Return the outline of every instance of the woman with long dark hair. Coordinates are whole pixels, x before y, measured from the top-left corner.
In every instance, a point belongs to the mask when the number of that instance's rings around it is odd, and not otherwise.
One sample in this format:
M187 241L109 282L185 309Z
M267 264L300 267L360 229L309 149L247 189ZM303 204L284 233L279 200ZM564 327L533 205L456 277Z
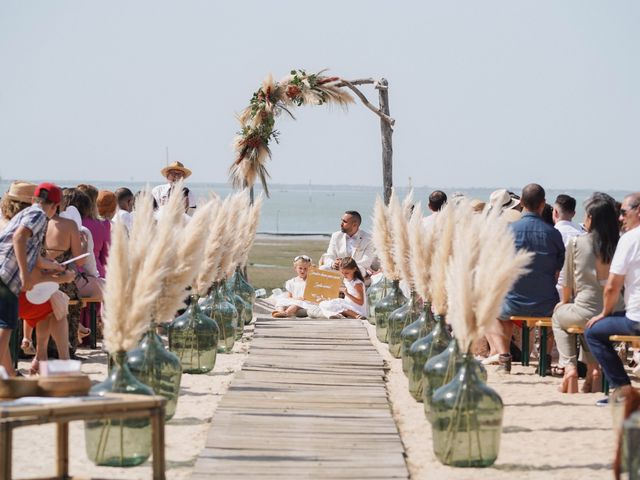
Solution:
M577 352L575 335L565 331L571 327L584 327L587 321L602 310L603 289L609 274L609 269L619 238L618 216L614 199L607 194L597 192L585 201L585 217L584 226L588 234L572 238L568 245L563 269L564 281L561 301L556 307L552 318L554 335L560 356L559 365L564 368L564 377L560 391L564 393L576 393L578 389ZM601 387L601 374L598 364L589 351L582 335L580 335L584 359L587 364L587 375L582 389L584 393L599 391ZM621 298L615 310L625 310Z

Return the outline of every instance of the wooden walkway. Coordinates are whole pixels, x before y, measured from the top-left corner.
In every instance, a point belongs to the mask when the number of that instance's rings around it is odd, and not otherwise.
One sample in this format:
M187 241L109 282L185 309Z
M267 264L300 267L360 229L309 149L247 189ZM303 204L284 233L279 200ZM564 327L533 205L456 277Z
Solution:
M383 361L370 342L366 329L359 320L279 319L258 317L248 359L241 372L237 374L215 413L205 448L197 460L192 478L200 480L212 478L288 478L377 479L408 478L403 447L389 408L383 377Z

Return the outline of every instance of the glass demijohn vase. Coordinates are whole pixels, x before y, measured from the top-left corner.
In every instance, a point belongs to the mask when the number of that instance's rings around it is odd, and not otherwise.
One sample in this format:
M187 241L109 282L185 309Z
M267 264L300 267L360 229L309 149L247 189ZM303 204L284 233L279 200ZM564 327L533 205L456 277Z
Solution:
M388 318L388 332L387 336L388 340L389 351L394 358L400 358L402 351L402 339L401 335L404 328L419 318L421 311L420 304L417 300L417 294L412 291L408 302L390 314Z
M152 388L154 392L167 398L167 403L165 409L165 420L169 420L174 416L178 400L182 370L182 366L179 359L176 355L165 348L160 337L156 332L157 324L152 320L148 330L142 338L137 348L127 353L127 363L130 371L140 382Z
M389 290L387 295L378 302L375 307L375 315L376 335L379 341L387 343L388 339L388 318L391 313L399 308L407 302L407 299L400 289L398 280L394 280Z
M245 326L252 321L252 313L256 298L255 290L246 280L239 265L237 266L233 275L228 282L235 294L239 295L250 307L248 312L245 312L244 321Z
M503 415L503 404L499 395L481 380L479 365L470 353L463 355L461 368L455 375L453 380L435 391L431 403L431 420L434 452L439 461L446 465L461 467L484 467L492 465L497 458L499 450Z
M214 368L219 340L219 330L215 321L204 314L198 304L198 296L192 294L190 303L186 311L172 322L169 326L169 350L177 356L181 363L183 373L199 374L209 372Z
M204 314L213 319L218 326L220 334L218 345L218 353L231 353L235 340L235 334L238 323L238 313L233 304L227 301L224 294L225 287L223 282L220 283L216 282L212 286L210 295L206 297L202 305L202 310Z
M440 315L435 315L435 325L432 331L426 336L415 341L410 348L409 354L412 358L412 367L409 373L409 390L414 399L421 403L423 395L423 378L422 374L425 363L434 356L445 350L451 340L451 336L448 331L444 316Z
M222 285L224 286L224 299L233 305L236 310L238 316L237 325L235 331L235 341L242 339L244 331L244 325L251 323L251 318L246 322L246 316L252 317L252 308L242 297L234 292L229 286L228 282L224 282Z
M414 322L406 326L401 332L402 346L402 350L401 352L403 372L408 376L413 364L411 355L409 354L411 346L416 340L425 336L432 330L435 324L431 310L431 306L430 302L424 302L422 308L420 315Z
M377 282L370 285L366 292L368 305L368 315L367 317L370 324L375 325L375 307L378 302L387 295L388 288L390 284L386 277L382 276Z
M151 453L151 425L148 417L141 418L97 420L85 421L85 436L86 452L89 459L97 465L123 467L130 467L139 465L147 460ZM151 388L141 383L131 374L126 363L127 355L123 350L112 355L113 366L107 379L91 388L90 395L102 396L108 393L123 393L143 395L154 395Z

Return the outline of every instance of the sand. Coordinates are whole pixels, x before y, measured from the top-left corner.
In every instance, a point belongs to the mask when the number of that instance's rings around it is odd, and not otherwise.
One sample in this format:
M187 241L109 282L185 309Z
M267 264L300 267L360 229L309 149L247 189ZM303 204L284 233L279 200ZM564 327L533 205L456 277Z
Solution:
M237 371L239 371L246 358L253 332L253 325L246 326L243 340L236 343L231 354L218 354L214 370L204 375L183 374L179 399L175 416L167 423L165 429L167 479L189 479L197 456L204 447L213 414ZM13 474L15 478L53 476L55 472L55 425L46 425L14 429ZM86 457L83 422L71 422L69 434L70 458L69 474L87 477L117 479L151 479L151 466L149 461L138 467L128 468L97 467ZM78 355L88 358L83 364L82 369L95 382L102 381L106 376L106 354L97 350L79 350ZM28 368L29 362L20 362L20 368Z

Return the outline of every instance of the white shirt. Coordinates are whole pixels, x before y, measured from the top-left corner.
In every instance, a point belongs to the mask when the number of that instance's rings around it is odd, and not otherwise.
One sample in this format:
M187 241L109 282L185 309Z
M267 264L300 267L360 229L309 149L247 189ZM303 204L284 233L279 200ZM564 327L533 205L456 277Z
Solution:
M157 186L152 189L152 195L156 201L159 207L165 205L168 201L170 192L172 185L169 183ZM188 199L189 197L189 208L195 208L196 204L193 192L189 189Z
M569 243L572 238L585 233L580 226L570 221L564 220L560 220L555 224L555 228L561 233L563 242L566 249ZM562 286L564 283L564 278L563 269L561 269L557 284L557 288L562 300Z
M115 223L123 223L125 227L128 235L132 227L133 221L133 217L132 213L122 209L118 209L112 221L115 225Z
M304 292L306 285L306 281L300 277L294 277L294 278L287 280L285 284L285 289L291 294L292 298L301 298L304 296Z
M321 269L330 269L333 262L337 259L347 256L351 256L357 263L363 275L366 275L366 270L371 267L372 262L375 258L375 252L373 242L370 234L362 229L358 229L358 231L351 237L341 231L336 232L332 235L327 252L323 256Z
M640 322L640 227L637 227L622 235L619 241L610 268L610 273L625 276L624 283L624 297L626 308L626 317L634 321Z
M434 224L437 217L438 212L433 212L432 214L428 216L423 218L423 226L425 230L432 228Z

